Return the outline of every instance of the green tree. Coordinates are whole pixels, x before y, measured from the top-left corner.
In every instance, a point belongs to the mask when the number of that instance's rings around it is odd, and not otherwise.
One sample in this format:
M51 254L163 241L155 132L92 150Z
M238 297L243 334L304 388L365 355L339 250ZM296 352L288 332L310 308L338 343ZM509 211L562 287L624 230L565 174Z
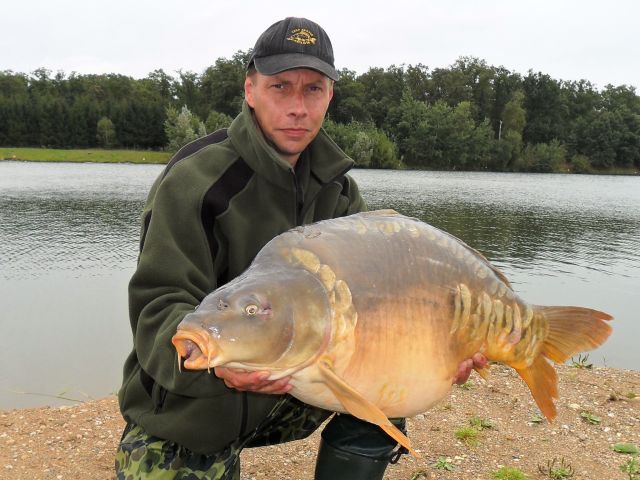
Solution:
M206 130L205 126L199 118L191 113L191 111L184 105L180 112L172 107L167 108L167 117L165 124L166 135L169 142L166 148L171 151L177 151L183 146L200 137L206 135Z
M366 104L365 89L364 84L357 79L355 72L345 69L339 71L340 80L334 84L334 94L328 110L328 116L335 121L339 123L346 123L354 121L365 122L370 122L371 118Z
M233 120L231 116L215 111L211 111L207 117L205 124L206 133L210 133L220 129L229 127Z
M116 135L115 128L113 122L107 117L102 116L97 123L97 135L98 145L104 148L110 148L115 144Z
M524 106L527 113L527 122L523 134L523 139L526 144L548 143L555 139L562 140L566 139L568 120L568 109L565 98L562 94L560 83L548 75L540 73L535 74L530 71L523 81L522 88L525 95Z
M523 107L524 95L520 89L513 92L511 99L506 104L502 113L501 122L499 128L498 141L495 147L495 152L489 168L496 170L504 170L508 169L520 159L523 146L522 136L526 122L526 112Z
M400 149L401 157L406 165L434 169L477 169L488 168L491 156L493 134L487 120L476 126L472 116L470 102L462 102L454 107L450 107L443 101L439 101L432 105L423 104L406 95L402 99L399 111L395 114L398 118L397 137L395 137Z
M404 79L405 88L407 88L413 98L420 101L424 101L428 99L431 81L428 67L420 63L414 66L412 64L405 68Z
M497 138L500 131L500 123L503 119L503 115L505 106L513 97L515 91L522 90L522 79L519 74L511 72L503 67L494 68L493 90L494 102L491 114L491 124Z
M0 71L0 145L7 145L20 146L29 145L29 130L30 105L29 92L29 80L26 75L6 70L8 71Z
M405 90L404 85L404 73L403 68L392 65L385 70L381 68L371 68L357 79L364 85L364 98L369 116L377 128L381 128L386 122L386 118L389 111L393 106L399 103Z
M167 104L172 101L176 93L177 86L175 80L169 75L165 73L163 69L157 69L148 74L146 78L141 81L142 84L148 84L148 89L154 91Z
M523 107L524 95L522 91L518 90L513 93L512 97L505 106L502 116L502 132L513 132L522 137L523 132L526 124L526 112Z
M201 103L202 94L199 75L194 72L178 70L180 81L176 83L176 100L177 104L185 106L191 110L195 111Z
M208 67L199 79L200 103L190 105L195 114L204 117L212 110L234 117L240 112L243 100L246 65L250 57L250 52L237 51L231 59L218 58L213 66Z

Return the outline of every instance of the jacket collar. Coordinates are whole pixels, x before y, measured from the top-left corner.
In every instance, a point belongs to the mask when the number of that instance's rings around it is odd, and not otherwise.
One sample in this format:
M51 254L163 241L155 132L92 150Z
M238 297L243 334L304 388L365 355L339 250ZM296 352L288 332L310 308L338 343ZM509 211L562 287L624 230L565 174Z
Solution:
M232 123L228 130L229 137L233 145L245 162L258 174L283 188L290 189L294 188L292 180L293 169L289 163L282 159L272 147L268 144L260 130L249 106L245 100L241 112ZM352 168L355 163L335 143L322 128L319 133L307 148L306 152L309 156L311 164L310 168L313 175L323 183L327 183Z

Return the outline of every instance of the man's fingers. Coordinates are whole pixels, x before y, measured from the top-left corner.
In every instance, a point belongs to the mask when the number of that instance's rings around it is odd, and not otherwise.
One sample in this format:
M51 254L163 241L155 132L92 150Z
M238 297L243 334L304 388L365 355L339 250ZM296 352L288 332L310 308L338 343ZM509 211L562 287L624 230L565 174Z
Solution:
M473 368L483 368L487 363L487 358L481 353L475 353L472 357Z
M466 359L460 363L458 369L456 377L454 383L458 384L462 384L466 382L470 375L471 371L473 368L474 363L472 359Z
M471 358L465 360L460 363L458 369L456 377L453 382L457 384L462 384L466 382L470 376L471 372L474 368L479 369L484 368L487 364L488 361L484 354L478 352L474 354Z
M276 381L272 381L265 385L263 387L256 391L260 393L275 394L283 394L288 392L294 387L289 384L290 377L286 377Z

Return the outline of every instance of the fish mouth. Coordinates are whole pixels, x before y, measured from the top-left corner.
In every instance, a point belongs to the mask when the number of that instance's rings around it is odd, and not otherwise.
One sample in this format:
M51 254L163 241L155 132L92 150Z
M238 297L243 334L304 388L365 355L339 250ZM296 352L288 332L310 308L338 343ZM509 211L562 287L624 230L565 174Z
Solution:
M219 350L205 332L201 332L190 330L178 329L177 333L172 337L171 341L177 352L179 369L182 370L182 366L189 370L202 370L206 369L210 372L212 367L216 366L215 359Z

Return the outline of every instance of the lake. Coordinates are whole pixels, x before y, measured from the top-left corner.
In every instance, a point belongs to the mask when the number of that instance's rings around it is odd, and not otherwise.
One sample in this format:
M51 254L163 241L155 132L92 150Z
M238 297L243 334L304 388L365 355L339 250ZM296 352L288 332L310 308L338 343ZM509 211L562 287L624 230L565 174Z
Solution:
M121 382L121 365L131 346L126 293L127 283L136 263L139 231L139 216L148 190L163 165L40 163L4 161L0 163L0 357L0 409L60 404L104 396L116 392ZM516 292L531 303L590 306L615 315L613 335L603 347L589 353L589 363L640 370L640 178L616 176L354 170L354 175L370 208L392 208L445 229L483 253L510 278Z

